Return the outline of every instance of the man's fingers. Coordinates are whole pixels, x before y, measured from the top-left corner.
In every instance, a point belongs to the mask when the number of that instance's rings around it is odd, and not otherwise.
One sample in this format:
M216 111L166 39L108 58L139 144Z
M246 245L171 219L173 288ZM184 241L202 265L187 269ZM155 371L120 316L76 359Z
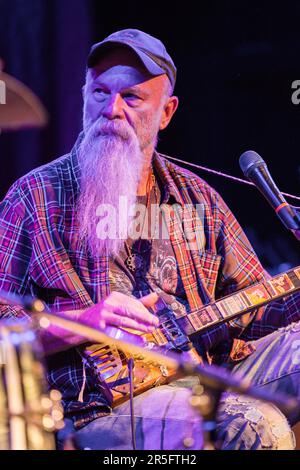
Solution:
M158 300L159 298L158 294L154 292L151 293L145 296L140 298L139 300L145 307L149 308L153 307Z
M119 315L111 312L107 312L105 316L105 319L106 325L115 326L121 328L129 328L140 331L146 333L148 333L154 330L154 326L148 326L140 322L128 317Z
M127 306L126 304L119 306L115 306L112 310L114 313L123 317L129 318L134 320L147 326L158 326L159 322L157 317L152 314L145 308L141 302L137 301L133 302L128 302Z
M108 297L103 303L102 307L105 313L110 312L121 317L125 317L133 320L137 322L137 324L141 324L145 327L152 326L158 326L159 322L158 318L149 311L150 306L153 306L158 299L157 293L152 293L140 299L133 298L119 293L115 293L115 294ZM104 315L104 319L106 322L106 318Z

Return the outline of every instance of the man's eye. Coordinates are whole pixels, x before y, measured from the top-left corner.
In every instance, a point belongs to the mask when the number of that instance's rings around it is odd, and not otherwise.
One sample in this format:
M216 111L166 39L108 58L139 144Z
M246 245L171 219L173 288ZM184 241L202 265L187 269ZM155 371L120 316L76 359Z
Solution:
M93 91L93 95L95 100L97 101L101 101L105 100L106 95L105 91L101 88L95 88Z
M126 99L138 100L141 98L137 95L132 93L128 93L124 95L125 100Z

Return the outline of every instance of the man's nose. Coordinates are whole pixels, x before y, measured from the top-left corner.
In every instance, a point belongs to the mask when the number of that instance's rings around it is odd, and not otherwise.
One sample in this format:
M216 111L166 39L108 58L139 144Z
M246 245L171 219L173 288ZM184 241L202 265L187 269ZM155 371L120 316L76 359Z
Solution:
M120 94L116 93L117 94L113 94L108 97L104 107L103 116L109 119L122 118L124 114L123 109L123 100Z

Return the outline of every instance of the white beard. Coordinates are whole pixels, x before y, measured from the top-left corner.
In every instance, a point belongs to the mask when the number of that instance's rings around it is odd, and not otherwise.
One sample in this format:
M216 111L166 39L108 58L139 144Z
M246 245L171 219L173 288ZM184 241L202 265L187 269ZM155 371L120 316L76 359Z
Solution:
M120 199L125 198L128 208L132 207L136 202L137 189L141 174L144 158L138 138L133 129L125 122L115 120L110 122L106 118L101 118L85 131L85 135L81 143L78 156L81 170L80 193L77 205L77 213L79 225L79 237L87 246L93 257L102 255L115 256L119 253L127 236L126 231L130 223L129 211L119 210ZM105 216L101 206L105 204L110 209L105 219L108 230L106 236L99 234L99 215Z

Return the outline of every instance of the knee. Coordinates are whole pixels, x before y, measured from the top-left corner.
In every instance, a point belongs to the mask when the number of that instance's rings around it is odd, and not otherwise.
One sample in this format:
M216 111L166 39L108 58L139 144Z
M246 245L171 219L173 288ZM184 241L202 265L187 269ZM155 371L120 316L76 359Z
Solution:
M291 450L295 448L295 438L286 418L274 405L262 402L246 397L241 397L230 393L223 401L219 411L217 433L221 449L260 450Z

